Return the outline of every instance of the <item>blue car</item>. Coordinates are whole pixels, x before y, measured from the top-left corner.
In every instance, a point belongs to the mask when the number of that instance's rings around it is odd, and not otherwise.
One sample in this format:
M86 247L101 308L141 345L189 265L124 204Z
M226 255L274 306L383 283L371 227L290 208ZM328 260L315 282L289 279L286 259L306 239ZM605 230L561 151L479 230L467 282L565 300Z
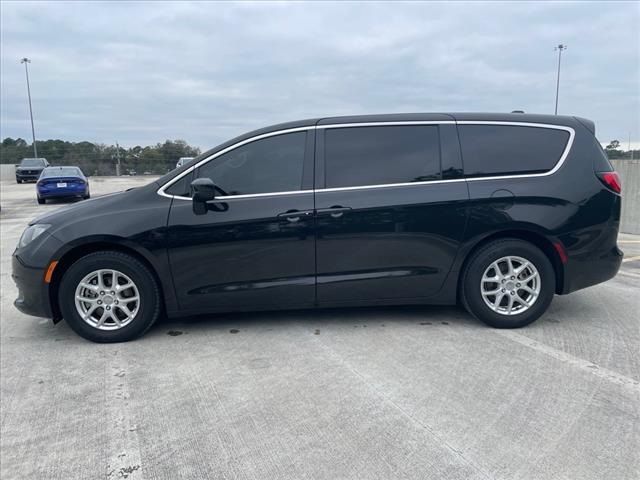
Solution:
M40 205L46 203L46 199L55 198L60 198L79 197L85 199L90 198L89 184L88 180L79 167L69 166L57 166L55 167L48 167L43 170L37 182L36 188L37 192L37 200Z

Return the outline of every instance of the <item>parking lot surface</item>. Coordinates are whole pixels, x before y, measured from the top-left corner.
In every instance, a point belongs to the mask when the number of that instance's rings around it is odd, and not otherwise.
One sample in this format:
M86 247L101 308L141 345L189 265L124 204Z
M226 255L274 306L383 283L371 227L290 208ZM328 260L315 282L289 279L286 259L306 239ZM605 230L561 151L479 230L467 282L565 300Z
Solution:
M10 275L10 255L29 219L65 203L36 205L34 184L1 183L0 422L0 478L256 479L393 479L638 479L640 473L640 236L620 235L626 258L619 276L608 282L567 296L556 296L548 313L530 327L510 331L489 329L456 307L405 307L217 315L206 318L161 321L141 340L123 344L95 345L75 335L64 322L57 325L21 314L11 305L17 293ZM92 196L147 183L150 178L91 178Z

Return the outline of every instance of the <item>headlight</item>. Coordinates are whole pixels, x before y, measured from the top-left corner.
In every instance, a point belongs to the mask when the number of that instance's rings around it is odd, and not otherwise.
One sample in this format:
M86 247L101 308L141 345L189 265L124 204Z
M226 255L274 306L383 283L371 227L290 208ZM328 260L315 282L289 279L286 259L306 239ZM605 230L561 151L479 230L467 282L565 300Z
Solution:
M35 224L26 228L21 237L18 244L18 248L24 247L30 243L47 230L52 225L46 224Z

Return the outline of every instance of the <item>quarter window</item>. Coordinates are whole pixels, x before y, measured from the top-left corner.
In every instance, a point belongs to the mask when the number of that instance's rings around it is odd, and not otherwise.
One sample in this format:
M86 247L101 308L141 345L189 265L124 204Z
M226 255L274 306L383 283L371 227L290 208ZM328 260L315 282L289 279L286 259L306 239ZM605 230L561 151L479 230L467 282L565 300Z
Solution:
M260 139L234 149L212 160L198 169L197 177L209 177L225 195L235 195L265 193L300 190L302 181L306 136L306 132L295 132Z
M325 181L328 188L428 181L441 178L439 135L437 126L413 125L409 126L384 126L331 128L325 130Z
M533 173L541 173L553 169L561 157L567 145L569 134L566 130L537 127L533 127L497 125L458 125L459 130L465 175L471 177L490 175Z

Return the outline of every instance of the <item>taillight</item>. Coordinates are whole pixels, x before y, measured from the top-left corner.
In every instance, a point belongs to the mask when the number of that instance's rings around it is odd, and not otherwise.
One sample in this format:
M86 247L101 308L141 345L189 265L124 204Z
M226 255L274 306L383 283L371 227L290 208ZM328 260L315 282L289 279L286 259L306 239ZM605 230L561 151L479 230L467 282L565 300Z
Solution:
M620 194L622 186L621 184L621 180L617 172L613 171L608 172L600 172L596 173L596 174L603 184L609 188L613 192Z

